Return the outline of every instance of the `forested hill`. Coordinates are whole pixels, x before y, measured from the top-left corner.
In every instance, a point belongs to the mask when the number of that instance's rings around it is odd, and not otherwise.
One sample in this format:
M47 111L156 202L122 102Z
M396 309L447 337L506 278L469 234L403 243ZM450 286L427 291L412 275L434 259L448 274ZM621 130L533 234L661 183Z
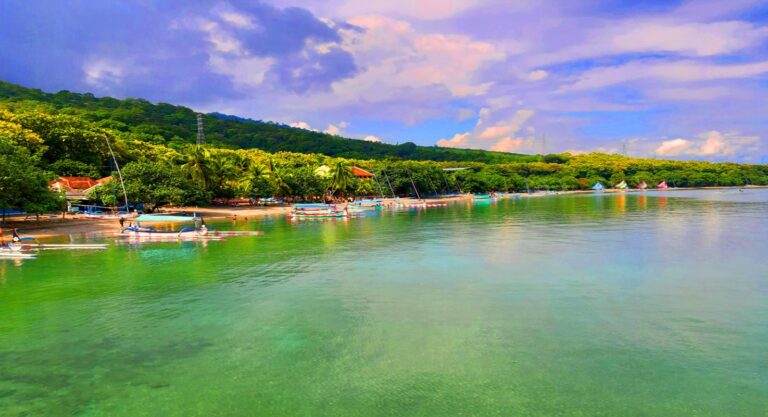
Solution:
M204 115L204 126L206 142L219 147L249 149L256 148L270 152L287 151L306 153L317 153L338 157L361 159L383 159L392 158L409 160L458 161L494 163L517 162L529 162L541 160L541 156L471 150L418 146L410 142L394 145L344 138L270 122L259 121L214 113ZM110 129L133 133L148 142L177 148L196 141L196 114L191 108L164 103L154 104L142 99L117 99L109 97L97 97L89 93L82 94L65 91L50 93L0 81L0 101L9 106L24 109L44 107L46 112L76 115Z

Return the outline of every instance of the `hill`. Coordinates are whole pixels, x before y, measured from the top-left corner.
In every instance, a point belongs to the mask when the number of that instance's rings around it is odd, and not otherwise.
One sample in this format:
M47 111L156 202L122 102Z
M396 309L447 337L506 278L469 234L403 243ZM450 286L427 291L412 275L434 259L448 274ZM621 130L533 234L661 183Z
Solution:
M214 146L233 149L259 149L269 152L286 151L304 153L318 153L330 156L357 159L388 159L477 162L492 163L531 162L541 160L540 156L474 150L419 146L409 142L396 145L369 142L330 135L271 122L247 119L218 113L211 113L203 116L206 141ZM89 93L81 94L64 90L56 93L50 93L0 81L0 101L8 106L25 109L34 109L43 107L45 112L76 115L106 128L140 135L145 141L180 149L183 145L195 143L197 126L196 121L197 113L190 108L164 103L155 104L143 99L117 99L110 97L97 97Z

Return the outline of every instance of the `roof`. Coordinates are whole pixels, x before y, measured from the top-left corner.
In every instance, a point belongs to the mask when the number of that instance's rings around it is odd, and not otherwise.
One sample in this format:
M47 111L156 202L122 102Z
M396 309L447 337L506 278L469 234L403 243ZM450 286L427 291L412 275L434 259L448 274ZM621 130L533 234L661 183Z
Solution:
M375 175L363 169L356 166L352 166L352 172L355 177L362 178L373 178L374 176Z
M68 191L79 191L86 190L92 187L97 184L97 181L87 177L64 177L62 176L55 180L50 183L51 188L61 191L61 190Z

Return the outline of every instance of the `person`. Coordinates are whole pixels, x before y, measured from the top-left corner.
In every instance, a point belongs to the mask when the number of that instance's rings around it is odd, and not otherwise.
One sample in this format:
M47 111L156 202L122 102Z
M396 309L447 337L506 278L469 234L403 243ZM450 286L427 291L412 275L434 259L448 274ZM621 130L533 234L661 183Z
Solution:
M13 228L12 231L12 241L15 243L17 243L21 241L21 238L19 234L18 235L18 230L17 228Z
M125 221L125 217L121 216L120 216L119 220L120 228L123 229Z

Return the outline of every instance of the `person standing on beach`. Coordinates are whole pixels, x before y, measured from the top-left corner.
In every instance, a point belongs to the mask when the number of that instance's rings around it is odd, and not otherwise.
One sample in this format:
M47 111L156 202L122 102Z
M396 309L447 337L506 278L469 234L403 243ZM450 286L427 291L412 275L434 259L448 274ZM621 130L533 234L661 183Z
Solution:
M121 230L124 228L125 219L126 218L122 216L119 218L119 222Z

